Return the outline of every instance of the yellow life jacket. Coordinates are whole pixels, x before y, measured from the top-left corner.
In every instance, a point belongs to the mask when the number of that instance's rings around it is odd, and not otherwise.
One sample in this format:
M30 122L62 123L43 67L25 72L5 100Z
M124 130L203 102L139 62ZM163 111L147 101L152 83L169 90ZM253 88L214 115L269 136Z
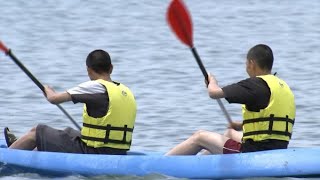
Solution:
M256 76L261 78L268 84L271 94L268 106L264 109L262 109L258 112L253 112L248 110L244 104L242 108L243 118L243 142L251 138L254 141L260 141L272 139L288 141L291 139L293 124L294 126L295 114L296 111L295 106L294 95L289 87L284 81L273 75L265 75L261 76Z
M95 80L102 84L106 89L108 94L109 100L109 105L108 110L105 116L99 118L95 118L88 115L87 111L86 104L84 105L83 118L83 127L81 131L81 138L88 146L96 148L105 147L120 149L129 150L131 145L132 140L132 136L136 115L136 104L134 96L128 87L127 87L122 84L118 84L99 79L100 80Z

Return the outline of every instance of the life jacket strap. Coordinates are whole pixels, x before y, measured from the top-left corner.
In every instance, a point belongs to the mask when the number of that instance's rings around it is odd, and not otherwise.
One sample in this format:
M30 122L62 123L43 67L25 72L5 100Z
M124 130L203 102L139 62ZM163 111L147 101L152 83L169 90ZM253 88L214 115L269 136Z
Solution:
M293 126L294 124L294 119L289 119L288 116L284 117L274 117L274 114L271 114L270 117L257 118L251 119L247 119L243 121L243 124L253 123L257 122L270 121L271 116L273 120L274 121L285 121L292 124Z
M266 130L263 130L259 131L255 131L243 133L244 138L246 136L256 135L265 134L271 134L269 133L273 134L287 136L290 138L291 138L292 134L293 133L281 131L274 131Z
M105 142L105 138L100 138L85 136L81 135L81 138L85 140L94 141L103 142L107 144L108 143L121 144L126 144L131 145L131 143L132 141L127 142L123 143L123 141L121 140L108 139L108 142Z
M271 134L287 136L290 138L291 138L292 134L293 133L289 132L289 123L291 123L293 127L294 123L294 119L289 119L288 115L285 116L287 117L275 117L274 114L271 114L270 117L258 118L252 119L248 119L243 121L243 125L246 124L260 122L268 121L269 123L269 125L268 130L263 130L247 132L243 133L243 137L248 136L254 135L267 134L271 135ZM273 130L273 125L275 121L285 121L286 123L286 127L285 131L277 131Z
M132 141L130 139L129 143L128 141L126 141L127 132L133 132L133 128L128 128L127 125L124 125L124 127L118 127L112 126L109 124L106 126L101 126L84 123L83 122L83 126L89 128L103 130L107 131L106 132L105 138L101 138L85 136L82 135L81 138L85 140L102 142L106 144L108 143L121 144L127 144L131 145ZM124 132L122 140L120 140L110 139L110 131L120 131Z
M92 129L107 130L122 131L126 131L133 132L133 129L135 128L128 128L126 124L124 127L118 127L112 126L109 124L106 126L101 126L95 125L84 123L83 122L83 127L94 128Z

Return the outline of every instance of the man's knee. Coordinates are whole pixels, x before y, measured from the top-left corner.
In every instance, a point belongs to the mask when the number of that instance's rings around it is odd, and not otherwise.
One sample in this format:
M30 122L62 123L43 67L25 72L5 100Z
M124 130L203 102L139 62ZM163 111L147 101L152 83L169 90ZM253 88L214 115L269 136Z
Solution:
M34 126L30 131L30 133L35 133L36 131L37 126Z
M34 139L36 138L36 132L37 126L36 126L31 129L30 130L28 133L29 138Z
M205 134L209 131L201 130L199 130L195 132L192 136L193 141L199 142L200 140L204 138Z

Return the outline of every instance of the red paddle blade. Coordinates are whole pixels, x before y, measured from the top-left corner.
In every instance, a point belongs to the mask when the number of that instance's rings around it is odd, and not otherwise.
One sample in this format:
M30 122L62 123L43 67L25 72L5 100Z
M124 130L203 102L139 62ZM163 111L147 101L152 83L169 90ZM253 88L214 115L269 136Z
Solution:
M189 13L187 9L182 0L172 0L172 1L169 6L167 12L167 21L172 30L180 40L191 48L193 47L193 36L192 21Z
M6 55L9 51L9 50L0 40L0 50L4 52Z

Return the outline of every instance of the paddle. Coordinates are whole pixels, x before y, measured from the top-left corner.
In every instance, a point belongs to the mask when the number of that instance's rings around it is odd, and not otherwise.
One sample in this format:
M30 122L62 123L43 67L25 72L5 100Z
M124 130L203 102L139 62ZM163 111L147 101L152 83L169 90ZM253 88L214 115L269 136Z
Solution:
M33 75L21 62L17 59L10 49L8 49L0 40L0 50L3 51L6 55L10 56L11 59L21 68L34 83L40 88L43 93L45 93L44 88L44 87ZM67 112L61 105L57 104L57 106L71 121L80 131L81 129L81 128L76 122Z
M193 31L191 17L187 9L182 0L172 0L172 1L168 8L167 13L167 21L172 30L180 40L190 48L200 68L202 73L208 83L208 75L206 70L193 44ZM232 122L231 118L220 99L216 99L220 107L223 112L229 123L233 123Z

